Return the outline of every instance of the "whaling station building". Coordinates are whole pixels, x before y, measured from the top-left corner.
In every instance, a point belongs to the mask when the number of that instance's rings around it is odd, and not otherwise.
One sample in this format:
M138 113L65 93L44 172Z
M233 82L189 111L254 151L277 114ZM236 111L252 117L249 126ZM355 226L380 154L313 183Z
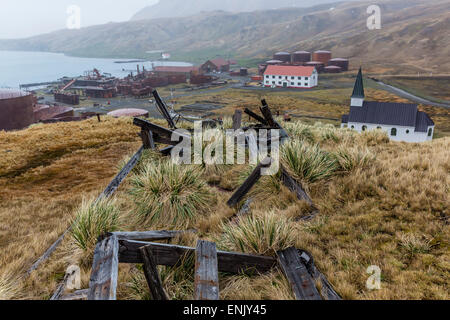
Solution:
M269 87L300 88L312 88L318 85L318 72L314 67L296 66L270 65L265 69L263 82L265 87Z
M360 68L355 84L351 100L350 114L342 116L342 127L346 128L350 128L359 132L375 129L381 129L389 134L390 140L409 142L425 142L433 139L435 124L425 112L418 111L418 107L416 104L392 103L365 101L365 94L363 80L362 69Z

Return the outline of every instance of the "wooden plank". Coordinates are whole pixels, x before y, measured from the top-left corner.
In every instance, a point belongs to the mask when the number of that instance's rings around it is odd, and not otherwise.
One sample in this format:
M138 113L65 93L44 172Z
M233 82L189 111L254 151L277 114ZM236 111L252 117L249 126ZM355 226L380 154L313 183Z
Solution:
M98 197L97 201L98 201L104 198L108 198L114 194L125 179L137 164L141 158L143 153L144 147L141 147L136 153L122 169L106 188L102 194Z
M212 242L199 240L197 244L195 255L195 300L202 300L206 301L215 300L219 300L219 283L218 262L216 244Z
M302 260L300 254L296 248L291 247L291 248L278 252L278 262L291 285L294 293L297 300L323 300L319 293L316 287L313 279Z
M312 207L312 211L309 215L299 218L298 220L308 221L313 219L319 212L319 211L314 204L312 200L307 193L303 188L300 183L299 183L293 178L289 174L282 166L281 171L281 179L284 185L297 195L297 199L307 201L308 205Z
M155 99L157 107L162 116L165 118L168 123L169 127L173 129L174 130L178 129L177 128L170 114L166 105L160 96L157 90L156 89L152 91L152 93Z
M85 289L81 290L78 290L71 294L69 294L62 296L59 300L73 301L80 300L87 300L89 289Z
M267 158L262 161L257 166L246 180L236 192L232 196L228 201L227 204L229 207L233 207L237 205L245 196L258 181L261 177L261 169L263 168L270 167L271 163L271 158Z
M245 113L256 120L264 125L268 126L269 125L267 121L263 118L250 110L251 109L245 108L244 111Z
M306 266L308 271L312 277L316 281L321 281L321 294L325 299L330 300L343 300L340 296L334 289L323 274L316 268L314 261L311 254L304 250L298 250L299 253L302 260Z
M143 130L142 130L140 135L143 143L144 149L155 149L155 144L153 136L153 134L151 131Z
M139 248L145 246L150 246L157 265L172 266L176 266L182 261L184 257L195 254L195 248L157 243L153 243L129 240L119 240L119 261L122 263L142 264L143 262L139 252ZM233 273L238 274L242 272L250 273L255 271L262 273L270 271L276 264L276 259L269 257L230 252L217 251L218 261L218 266L219 272Z
M261 112L263 115L268 125L273 128L281 128L281 126L275 121L268 105L265 99L263 99L262 102L262 107L260 107Z
M155 141L165 144L176 145L181 138L190 139L192 138L188 135L185 135L166 128L160 126L139 118L134 118L133 123L137 126L144 130L152 131ZM173 136L176 141L171 141Z
M294 192L297 196L298 200L302 200L307 201L308 205L313 206L313 204L312 200L303 188L300 183L298 183L295 179L290 176L286 169L282 167L281 170L281 179L283 183L290 191Z
M88 300L116 300L116 292L118 276L118 269L119 259L118 255L119 251L119 245L117 236L113 235L106 238L97 244L94 254L91 276L89 286Z
M163 230L161 231L156 231L134 232L117 232L109 233L108 236L114 235L120 240L137 240L144 241L142 240L153 241L171 239L179 235L187 233L195 233L195 230L179 231L167 231Z
M163 301L169 300L163 286L157 267L155 260L153 256L151 248L149 246L145 246L140 248L141 257L142 257L144 265L144 273L150 290L153 298L153 300L165 300Z
M242 111L240 110L236 110L233 116L233 130L237 130L241 128L242 120Z
M172 150L173 150L174 146L168 146L170 147L166 147L158 151L165 156L166 156L170 155Z

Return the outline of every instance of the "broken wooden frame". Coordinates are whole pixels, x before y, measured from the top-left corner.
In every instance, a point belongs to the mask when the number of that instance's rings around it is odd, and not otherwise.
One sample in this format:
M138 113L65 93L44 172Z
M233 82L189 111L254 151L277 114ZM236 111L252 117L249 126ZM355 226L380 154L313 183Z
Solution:
M196 248L168 244L131 240L133 239L168 240L184 232L178 231L151 231L147 232L126 232L110 233L100 239L95 249L88 293L88 300L115 300L118 277L118 271L119 263L126 263L143 264L145 276L151 293L154 300L167 300L168 298L160 278L157 267L159 265L172 267L179 266L190 257L195 257L195 269L194 292L196 300L219 300L219 272L237 274L252 274L269 272L279 265L291 284L296 299L301 300L309 299L320 300L324 299L335 300L341 299L323 275L315 267L312 257L305 251L292 248L278 252L278 259L271 257L252 255L233 252L217 251L215 243L199 240ZM321 283L322 292L320 294L316 286L316 281ZM128 235L131 239L127 239Z
M312 212L307 216L300 218L300 220L310 220L316 216L319 212L312 200L300 183L290 176L285 168L281 167L280 170L280 178L282 182L290 191L295 193L298 200L302 200L306 201L308 205L312 207ZM282 135L281 143L283 143L289 136L279 123L275 121L268 105L264 98L262 101L262 106L260 109L263 117L256 114L247 108L243 111L247 114L259 122L261 124L253 127L243 128L248 129L252 128L259 130L264 129L268 130L273 129L281 129ZM231 207L238 205L246 195L259 180L262 177L260 172L262 167L260 163L245 181L242 185L233 195L227 203ZM237 215L240 216L249 212L248 203L245 211Z
M258 272L263 273L271 270L275 267L277 262L275 258L230 252L217 251L214 243L202 241L198 242L197 248L193 248L167 244L138 241L131 239L144 239L152 241L161 240L168 240L185 232L179 231L151 231L147 232L124 232L110 233L101 238L96 247L94 255L88 295L88 300L115 300L118 277L118 263L127 263L144 264L144 272L154 300L164 300L168 297L163 288L156 266L160 265L173 267L181 264L188 256L195 256L195 297L200 300L217 300L219 296L219 272L239 274L243 272L250 273Z

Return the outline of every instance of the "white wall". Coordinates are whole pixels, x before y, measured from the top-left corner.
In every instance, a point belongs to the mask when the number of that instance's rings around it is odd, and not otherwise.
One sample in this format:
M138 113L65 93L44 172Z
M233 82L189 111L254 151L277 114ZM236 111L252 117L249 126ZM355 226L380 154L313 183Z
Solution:
M318 85L318 75L316 71L309 77L303 77L294 76L294 79L292 79L293 76L280 75L274 75L264 74L264 85L269 87L273 85L280 87L284 87L284 83L287 83L287 87L292 88L310 88L314 87ZM275 84L273 83L275 80ZM305 79L308 78L308 80Z
M415 127L397 126L391 126L371 124L358 123L354 123L350 122L351 123L346 124L342 124L341 127L345 127L347 125L351 130L353 125L354 127L353 129L359 132L362 132L362 127L365 126L367 127L367 131L376 129L379 127L388 134L391 140L395 141L414 142L423 142L432 140L434 133L434 126L427 129L433 128L432 134L429 138L428 133L428 129L426 133L419 132L415 132ZM391 132L392 128L397 128L397 136L391 136ZM409 133L405 132L409 129Z

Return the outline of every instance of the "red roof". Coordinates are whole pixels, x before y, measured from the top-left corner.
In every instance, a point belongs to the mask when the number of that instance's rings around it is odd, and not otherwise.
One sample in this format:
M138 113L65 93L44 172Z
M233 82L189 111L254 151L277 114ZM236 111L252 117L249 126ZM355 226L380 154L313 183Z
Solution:
M158 66L154 68L154 71L159 72L172 72L177 73L175 72L184 73L188 73L192 71L194 71L198 69L198 67L192 66Z
M215 65L220 68L220 67L225 66L230 64L230 62L225 60L226 59L221 58L217 58L209 61Z
M264 74L267 75L271 75L292 76L308 76L308 77L312 75L315 69L314 67L296 66L287 66L273 65L269 65L266 70Z

